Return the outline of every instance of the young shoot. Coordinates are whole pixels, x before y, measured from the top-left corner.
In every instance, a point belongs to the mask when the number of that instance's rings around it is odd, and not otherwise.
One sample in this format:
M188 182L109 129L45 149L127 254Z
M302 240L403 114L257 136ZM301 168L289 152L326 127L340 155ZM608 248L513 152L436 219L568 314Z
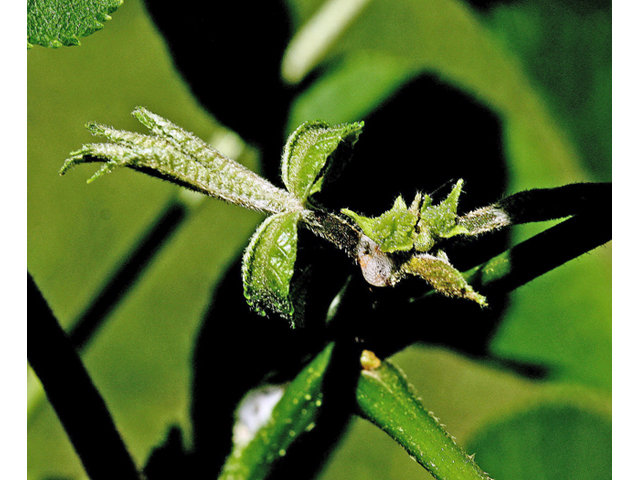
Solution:
M87 181L89 182L122 166L143 172L242 207L263 212L269 215L256 229L243 256L242 272L245 298L252 309L261 314L275 313L289 320L294 328L302 323L304 300L294 293L293 279L297 254L298 230L301 225L338 247L359 264L364 279L374 287L393 286L409 275L421 277L440 294L472 300L482 306L486 305L486 298L474 291L459 271L451 264L441 246L443 240L459 235L474 236L509 225L509 216L496 205L482 208L461 217L456 212L464 181L459 180L446 199L435 206L428 194L418 193L409 206L399 196L390 210L374 218L362 216L346 208L338 212L330 212L308 200L336 177L350 157L364 124L360 122L332 126L322 121L305 122L292 133L285 144L281 161L281 176L285 189L278 187L216 150L194 135L142 107L138 107L132 113L151 133L145 134L123 131L95 123L86 125L91 134L104 137L111 142L86 144L67 159L60 170L61 175L80 163L100 162L102 167Z

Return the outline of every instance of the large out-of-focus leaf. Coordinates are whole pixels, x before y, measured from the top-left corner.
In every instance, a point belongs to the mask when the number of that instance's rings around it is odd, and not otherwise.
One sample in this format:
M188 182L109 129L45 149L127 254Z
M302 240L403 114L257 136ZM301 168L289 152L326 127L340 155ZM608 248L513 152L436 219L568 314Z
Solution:
M542 479L547 480L603 480L612 478L612 430L611 423L603 417L575 407L550 404L546 404L494 424L483 430L469 446L469 451L477 454L476 459L493 478L504 480Z
M372 53L371 61L385 56L394 59L384 63L392 67L400 65L409 72L419 69L429 72L467 92L504 117L508 142L514 134L522 145L519 150L507 146L513 154L522 154L523 147L534 161L532 166L546 173L545 184L527 184L527 178L518 176L518 189L536 186L552 186L560 183L584 179L574 148L561 130L521 67L517 57L505 49L495 38L492 33L463 2L453 0L427 1L412 0L400 3L387 0L378 0L370 3L344 32L340 39L327 55L328 59ZM354 76L358 74L352 62L344 62ZM314 104L315 100L307 96L303 105ZM372 69L362 61L357 69ZM325 95L326 87L315 92Z
M415 73L420 70L412 62L382 53L370 51L356 51L345 57L301 93L294 101L288 125L289 132L308 119L321 118L331 123L355 121L363 118L374 108L386 99Z
M53 48L80 44L79 37L87 36L104 27L103 22L111 19L109 14L113 12L122 4L124 0L84 0L80 1L44 0L29 0L27 6L27 44L29 48L34 44Z
M488 23L501 44L516 55L528 77L574 145L591 180L609 180L611 172L611 2L586 2L527 0L498 6L488 17ZM499 355L526 361L543 363L555 367L558 377L587 384L605 390L611 390L611 323L612 282L611 247L604 247L562 267L515 291L512 296L510 314L505 318L493 344L493 350ZM526 186L546 184L551 180L559 184L560 180L556 173L561 166L552 169L540 168L540 158L537 151L528 147L526 130L507 126L510 166L515 175L511 181L516 190ZM529 226L516 229L516 239L522 239L532 230ZM594 228L610 228L599 224L594 217Z
M611 2L583 2L543 0L526 0L507 4L498 4L488 17L487 23L504 48L516 54L530 81L543 98L549 109L569 135L581 157L581 161L597 181L611 180L612 112L612 39Z
M509 314L502 323L492 344L492 349L498 356L548 365L556 378L575 381L607 391L611 391L612 369L612 322L611 299L612 293L611 246L603 246L538 278L516 290L512 296Z

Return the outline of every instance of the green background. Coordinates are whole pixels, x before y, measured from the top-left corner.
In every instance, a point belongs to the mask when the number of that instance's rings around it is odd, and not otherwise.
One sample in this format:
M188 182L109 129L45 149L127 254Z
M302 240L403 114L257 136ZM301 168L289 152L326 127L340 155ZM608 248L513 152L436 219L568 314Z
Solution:
M329 49L327 60L344 53L347 60L314 81L295 101L289 126L313 117L335 122L356 121L418 72L429 71L469 93L496 112L503 121L511 191L573 182L611 180L611 5L568 1L551 2L527 0L497 7L481 16L457 1L372 1ZM28 268L63 326L71 325L169 200L181 195L179 188L124 169L86 186L94 167L84 166L60 179L57 172L69 152L92 140L82 126L91 119L124 129L141 130L129 113L140 104L208 140L222 127L197 104L171 63L167 48L138 0L126 0L103 30L83 39L80 47L53 49L35 47L28 52ZM518 289L493 344L494 353L507 358L553 365L558 375L546 382L534 382L440 348L412 347L395 356L424 401L484 469L497 479L607 478L611 473L611 245L607 244ZM188 219L133 288L82 356L137 463L142 467L152 447L162 442L169 424L178 423L189 433L190 360L195 335L216 280L246 245L260 215L210 199L193 200ZM427 474L383 433L358 418L320 478L389 479L428 478ZM28 478L58 477L83 478L83 471L56 418L31 375L29 385L28 436ZM288 1L298 26L314 12L319 2ZM542 227L518 229L515 236L521 239Z

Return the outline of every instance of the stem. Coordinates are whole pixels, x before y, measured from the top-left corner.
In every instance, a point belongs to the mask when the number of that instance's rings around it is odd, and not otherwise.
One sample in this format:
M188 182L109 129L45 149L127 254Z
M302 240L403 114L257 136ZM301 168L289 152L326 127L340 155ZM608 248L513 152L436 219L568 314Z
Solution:
M42 383L46 393L89 477L93 480L138 480L142 478L117 429L103 399L93 383L79 356L53 314L32 278L28 274L28 300L30 308L28 318L28 361Z
M357 387L356 396L360 415L380 428L406 449L410 456L426 469L434 477L439 480L490 480L489 476L481 470L471 457L462 450L433 415L425 409L400 370L386 360L379 368L362 370Z
M538 189L533 189L516 193L496 203L495 207L503 211L511 220L511 224L518 224L543 221L577 215L588 214L594 216L611 210L612 183L576 183L554 188Z
M472 235L477 235L506 227L512 225L534 222L539 222L579 215L588 215L594 218L610 216L612 187L612 183L575 183L553 188L537 189L522 191L509 196L491 205L471 211L458 219L458 224L462 226Z
M342 250L350 257L356 259L357 255L356 250L362 235L362 232L350 224L343 218L333 213L327 212L321 209L315 208L311 210L307 209L302 211L303 225L315 234L331 243L337 248Z
M471 269L463 274L469 283L480 290L487 289L506 291L513 290L541 275L611 240L612 236L610 221L601 222L600 218L595 228L593 219L589 216L582 215L573 217L523 242L482 264Z

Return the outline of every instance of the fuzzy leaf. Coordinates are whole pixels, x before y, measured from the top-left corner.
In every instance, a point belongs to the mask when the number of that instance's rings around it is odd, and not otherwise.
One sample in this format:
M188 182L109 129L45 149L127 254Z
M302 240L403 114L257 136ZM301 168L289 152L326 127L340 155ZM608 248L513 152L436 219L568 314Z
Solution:
M111 19L109 14L113 12L122 4L124 0L77 0L72 2L59 0L28 0L27 9L27 44L28 48L35 44L46 47L55 48L80 44L79 38L87 36L104 27L103 22Z
M468 233L466 229L462 226L457 224L457 208L464 181L460 178L446 199L436 206L432 206L430 201L424 201L420 214L420 219L417 225L417 233L415 237L415 246L416 250L425 252L433 248L439 239L448 238L452 237L456 235Z
M378 217L370 218L358 215L354 212L347 209L342 209L341 212L353 219L368 237L375 241L379 246L382 252L406 251L413 248L413 235L415 230L415 226L418 221L418 215L409 209L402 198L398 196L392 208Z
M297 225L301 216L299 212L290 212L270 216L260 225L252 237L243 257L242 272L245 297L253 309L261 315L265 315L269 312L274 312L289 320L295 326L296 313L290 293L290 288L297 252Z
M321 189L325 179L330 180L338 174L341 168L349 158L364 124L360 122L331 126L327 122L315 121L303 123L289 137L284 148L281 169L282 179L288 190L297 197L300 201L305 202L308 197Z
M451 297L465 298L476 302L482 306L486 306L486 301L485 297L475 292L465 279L462 273L450 264L443 252L439 252L439 255L436 256L425 253L414 256L403 265L403 272L418 276L425 280L428 283L438 292Z
M102 136L115 143L85 145L66 160L60 172L64 174L72 167L80 163L103 162L101 169L92 177L91 181L118 167L127 167L163 178L177 184L245 208L272 213L301 209L302 205L291 194L275 186L237 162L225 156L191 133L139 106L132 114L153 132L153 136L118 130L108 126L92 123L86 125L92 134Z

